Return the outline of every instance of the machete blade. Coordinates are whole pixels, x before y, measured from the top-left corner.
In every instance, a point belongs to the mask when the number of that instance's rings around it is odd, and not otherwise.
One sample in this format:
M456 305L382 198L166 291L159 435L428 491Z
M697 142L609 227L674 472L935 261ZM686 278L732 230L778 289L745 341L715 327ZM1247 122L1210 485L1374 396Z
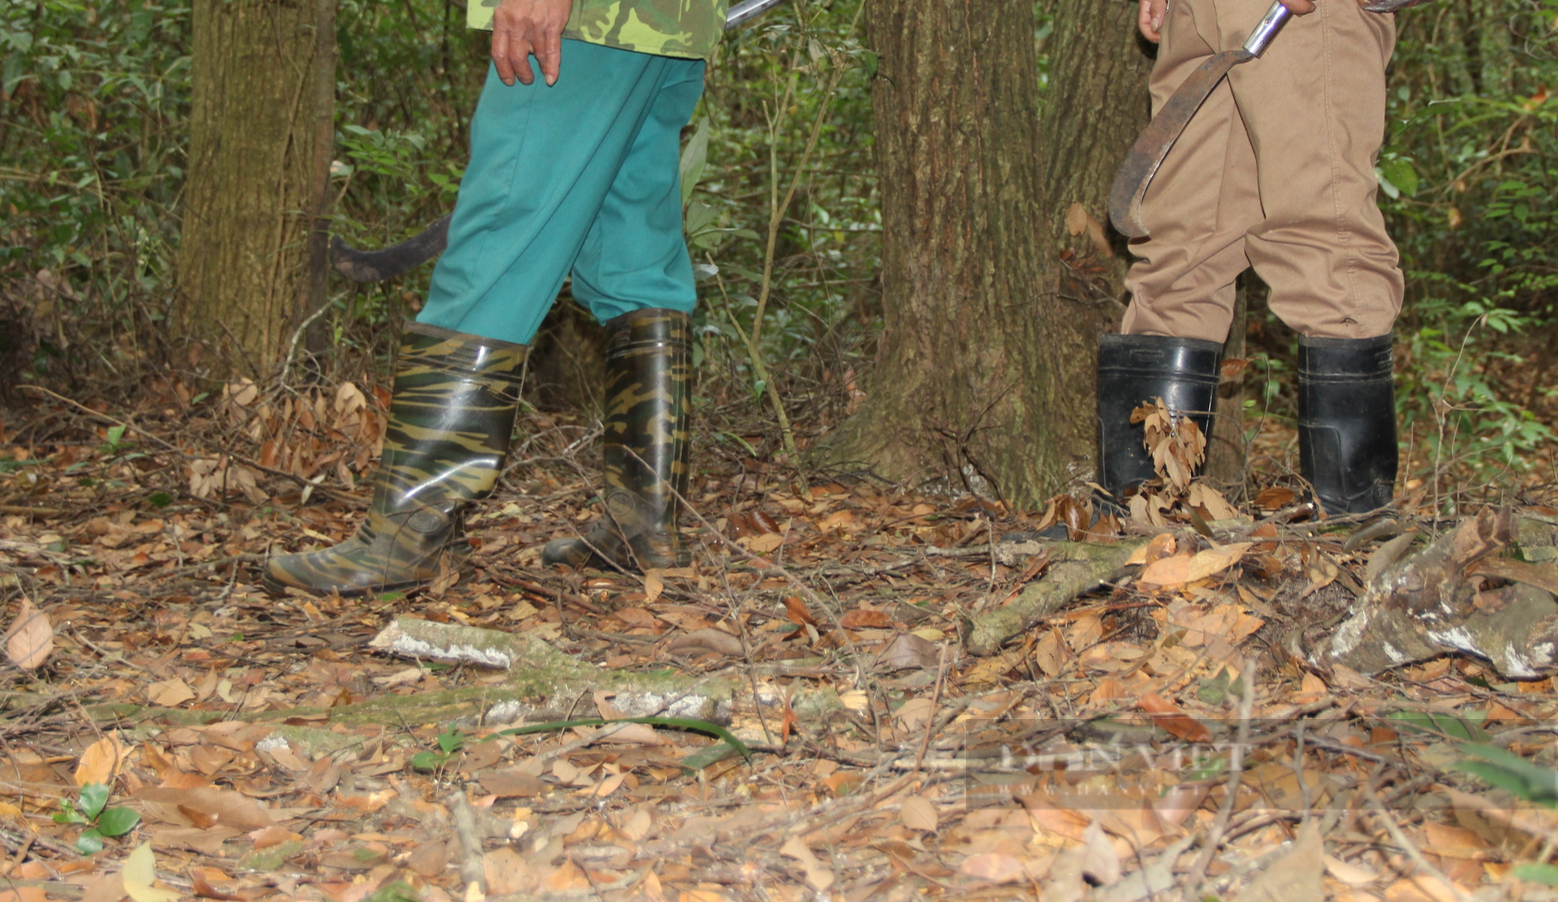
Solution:
M348 279L358 282L380 282L401 276L441 253L446 247L449 224L452 214L445 214L414 237L385 249L368 252L354 249L338 236L331 237L331 260L335 269Z
M1117 174L1111 189L1109 207L1110 218L1118 232L1130 238L1145 237L1150 233L1141 218L1141 206L1146 191L1162 162L1191 119L1212 91L1233 67L1261 56L1271 41L1292 15L1281 0L1274 0L1239 49L1223 51L1213 55L1186 79L1158 112L1138 139Z
M1121 234L1131 238L1147 237L1149 231L1141 219L1141 207L1144 196L1154 176L1169 152L1203 102L1233 67L1256 57L1241 49L1221 52L1209 58L1186 79L1159 111L1138 138L1116 174L1109 197L1109 215L1114 226Z

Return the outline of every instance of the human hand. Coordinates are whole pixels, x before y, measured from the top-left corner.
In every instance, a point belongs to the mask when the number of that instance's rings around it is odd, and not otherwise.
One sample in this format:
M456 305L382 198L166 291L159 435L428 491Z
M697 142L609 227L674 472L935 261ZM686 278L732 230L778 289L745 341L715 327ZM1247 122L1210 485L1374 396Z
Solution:
M1280 0L1294 16L1301 16L1313 12L1315 8L1315 3L1311 0Z
M1141 33L1146 40L1155 44L1161 40L1161 30L1167 7L1167 0L1139 0L1138 26Z
M498 75L505 85L513 85L516 79L526 85L533 84L534 77L529 58L534 53L547 86L555 84L559 74L562 33L570 16L572 0L501 0L494 14L491 53Z

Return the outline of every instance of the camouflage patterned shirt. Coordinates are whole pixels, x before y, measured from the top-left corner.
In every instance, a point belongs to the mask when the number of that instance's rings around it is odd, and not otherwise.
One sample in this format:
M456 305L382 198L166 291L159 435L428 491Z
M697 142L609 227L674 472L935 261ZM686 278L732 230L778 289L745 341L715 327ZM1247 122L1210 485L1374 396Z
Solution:
M617 48L658 55L688 58L707 58L723 33L727 0L575 0L563 37ZM478 29L490 29L499 0L468 0L468 26Z

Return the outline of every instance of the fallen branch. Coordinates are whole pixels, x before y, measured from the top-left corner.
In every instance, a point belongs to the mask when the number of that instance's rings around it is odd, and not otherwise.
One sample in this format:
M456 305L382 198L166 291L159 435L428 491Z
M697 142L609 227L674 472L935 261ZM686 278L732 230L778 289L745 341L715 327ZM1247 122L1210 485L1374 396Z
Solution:
M1111 545L1080 543L1057 543L1052 546L1058 563L1051 564L1039 579L1029 585L1007 605L983 613L973 618L965 640L966 648L974 655L994 655L1007 640L1020 634L1073 599L1114 578L1140 542L1123 542Z
M369 643L370 647L393 655L506 670L511 675L502 687L511 704L487 715L498 722L516 720L514 703L570 701L597 691L613 692L612 705L627 716L663 715L728 723L741 680L712 677L694 677L667 671L637 672L609 670L579 661L536 637L402 616L396 619Z

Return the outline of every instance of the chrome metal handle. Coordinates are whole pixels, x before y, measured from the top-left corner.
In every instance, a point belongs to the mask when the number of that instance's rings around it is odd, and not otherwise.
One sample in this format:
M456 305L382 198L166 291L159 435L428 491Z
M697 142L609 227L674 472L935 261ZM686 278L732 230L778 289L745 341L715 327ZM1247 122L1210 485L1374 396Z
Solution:
M743 2L737 3L730 7L727 14L725 25L726 30L732 29L786 1L784 0L743 0Z
M1243 46L1244 50L1255 57L1261 56L1269 43L1291 16L1290 10L1279 0L1274 0L1271 6L1250 34Z

